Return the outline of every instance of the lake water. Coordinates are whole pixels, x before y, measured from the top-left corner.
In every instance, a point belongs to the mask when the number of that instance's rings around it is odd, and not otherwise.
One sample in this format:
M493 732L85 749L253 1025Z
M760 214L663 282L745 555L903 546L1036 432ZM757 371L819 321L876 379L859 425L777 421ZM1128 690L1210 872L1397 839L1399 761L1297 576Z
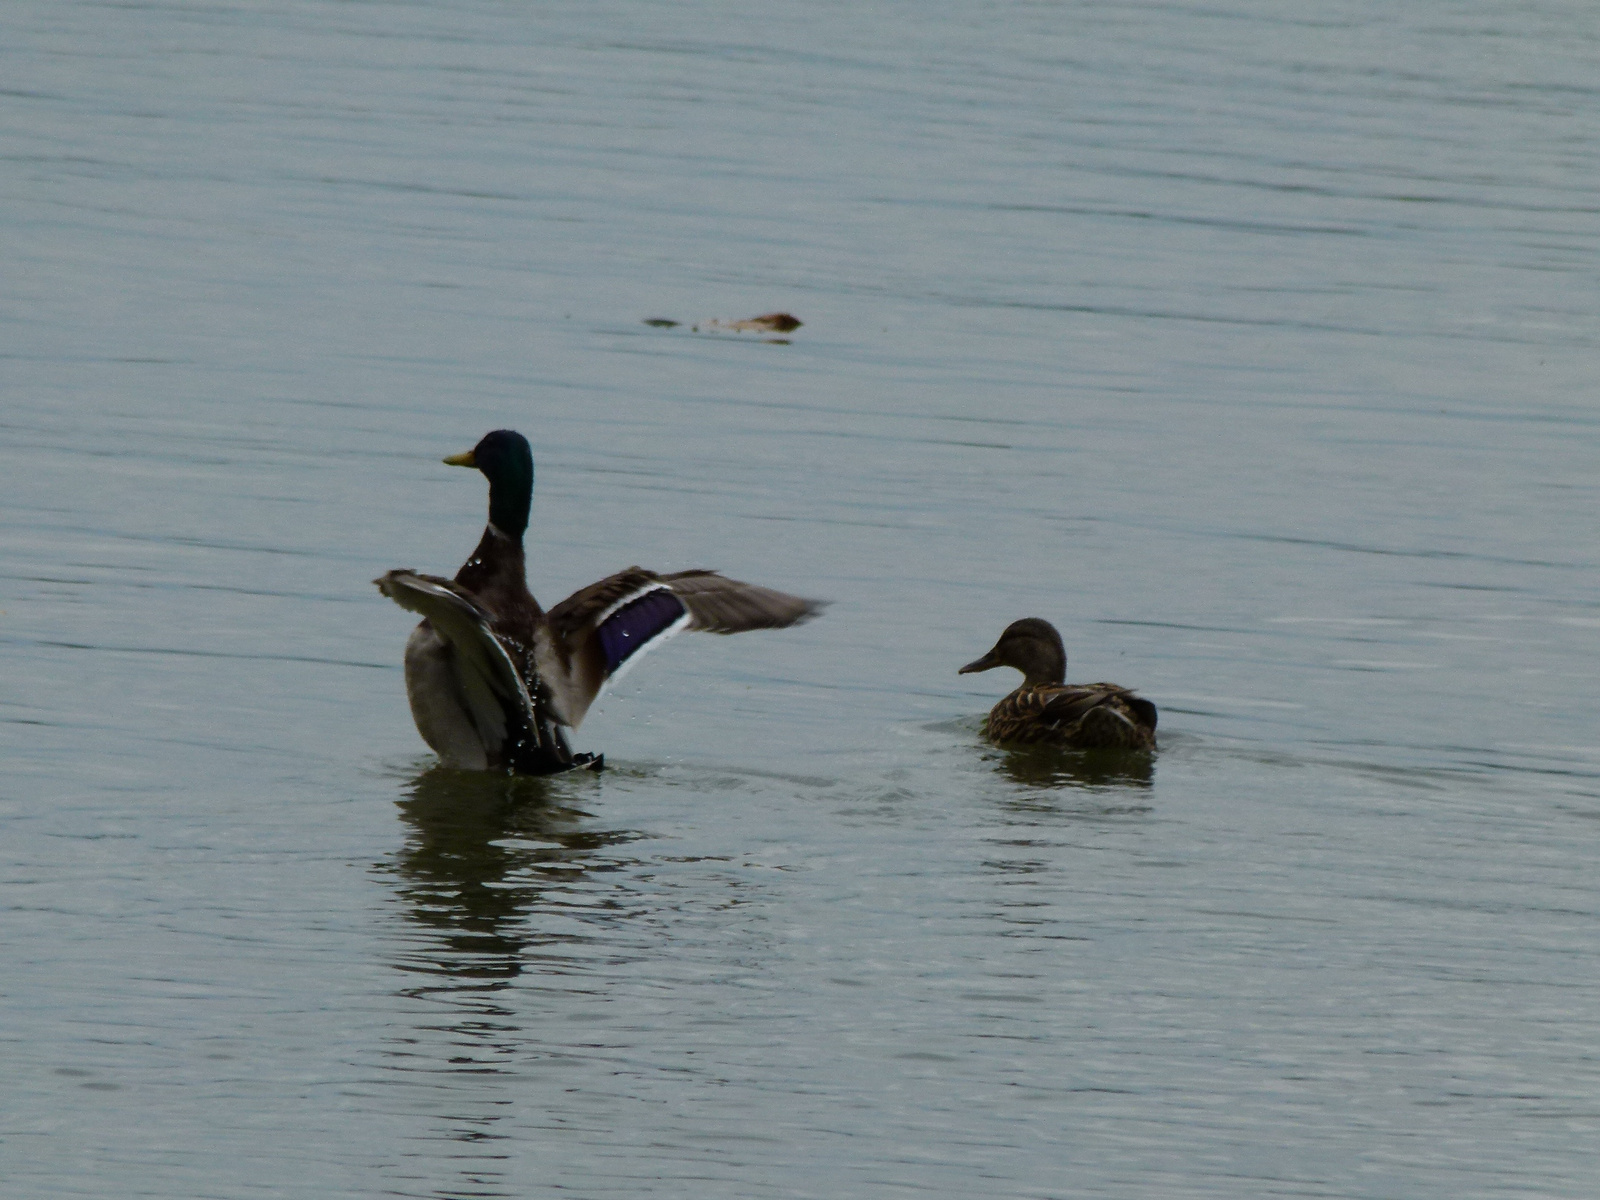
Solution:
M1599 142L1600 30L1577 0L923 4L113 3L13 0L0 15L4 394L0 406L0 1172L6 1197L1257 1197L1590 1197L1600 1176L1600 720ZM573 737L612 766L603 776L521 782L438 770L410 724L399 659L411 621L368 582L394 566L452 574L481 531L484 481L438 462L500 425L530 436L538 469L529 576L546 604L624 565L708 568L834 602L821 621L780 633L678 639L622 682ZM978 720L1016 675L954 673L1027 614L1062 628L1074 678L1132 685L1161 705L1162 749L1145 765L1004 755L979 741ZM784 346L706 326L779 308L806 322Z

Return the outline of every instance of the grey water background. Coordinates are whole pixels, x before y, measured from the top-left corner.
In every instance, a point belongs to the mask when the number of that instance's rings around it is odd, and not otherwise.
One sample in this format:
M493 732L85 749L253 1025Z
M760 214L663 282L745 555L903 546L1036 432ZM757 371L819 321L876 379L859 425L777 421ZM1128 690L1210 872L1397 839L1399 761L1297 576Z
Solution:
M949 4L13 3L0 10L0 371L0 1176L6 1197L1593 1196L1600 1173L1597 403L1598 42L1593 6L1558 0ZM610 693L573 740L609 756L606 775L526 783L436 770L409 722L398 658L411 621L368 583L391 566L453 573L482 528L483 480L438 462L503 424L531 437L538 466L530 584L546 604L621 566L703 567L835 601L822 620L784 633L674 640ZM999 754L978 739L979 717L1016 676L954 674L1023 614L1062 628L1075 677L1136 686L1162 706L1162 750L1147 765ZM703 326L776 308L805 321L786 346Z

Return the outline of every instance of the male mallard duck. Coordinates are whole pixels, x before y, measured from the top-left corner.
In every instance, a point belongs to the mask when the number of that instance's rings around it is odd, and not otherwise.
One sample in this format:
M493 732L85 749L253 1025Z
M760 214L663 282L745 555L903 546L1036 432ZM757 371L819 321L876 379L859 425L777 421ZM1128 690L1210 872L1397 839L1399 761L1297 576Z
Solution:
M1156 705L1113 683L1069 685L1064 682L1068 658L1057 630L1048 621L1028 617L1010 624L989 653L959 669L962 675L1008 665L1023 672L1024 683L994 706L985 722L984 733L993 742L1003 744L1050 743L1079 749L1155 749Z
M725 633L793 625L817 613L823 604L696 569L664 576L635 566L588 586L544 613L526 586L523 540L530 512L534 473L530 444L517 432L501 430L488 433L471 451L444 459L445 464L478 468L489 480L489 522L477 547L452 580L394 569L373 582L401 607L424 615L405 646L405 676L412 714L423 739L452 767L546 774L600 762L593 755L573 755L562 727L577 728L601 688L652 646L683 629Z

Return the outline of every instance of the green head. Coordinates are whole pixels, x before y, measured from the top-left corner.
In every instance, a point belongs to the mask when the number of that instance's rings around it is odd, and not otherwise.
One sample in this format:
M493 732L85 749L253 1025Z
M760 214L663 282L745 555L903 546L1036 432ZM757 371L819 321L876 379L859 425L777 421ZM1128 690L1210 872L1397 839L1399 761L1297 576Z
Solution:
M528 524L534 479L534 466L529 443L521 434L510 430L496 430L485 435L473 449L442 460L448 465L472 467L481 471L489 481L489 522L507 536L520 541Z

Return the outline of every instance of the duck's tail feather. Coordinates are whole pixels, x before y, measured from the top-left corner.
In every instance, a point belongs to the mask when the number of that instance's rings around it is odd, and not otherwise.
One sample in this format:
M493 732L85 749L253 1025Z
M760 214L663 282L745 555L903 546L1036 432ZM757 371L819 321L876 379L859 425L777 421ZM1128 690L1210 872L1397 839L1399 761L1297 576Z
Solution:
M1153 745L1153 731L1138 724L1113 703L1106 703L1094 707L1084 714L1079 725L1076 741L1082 748L1113 749L1146 749Z

